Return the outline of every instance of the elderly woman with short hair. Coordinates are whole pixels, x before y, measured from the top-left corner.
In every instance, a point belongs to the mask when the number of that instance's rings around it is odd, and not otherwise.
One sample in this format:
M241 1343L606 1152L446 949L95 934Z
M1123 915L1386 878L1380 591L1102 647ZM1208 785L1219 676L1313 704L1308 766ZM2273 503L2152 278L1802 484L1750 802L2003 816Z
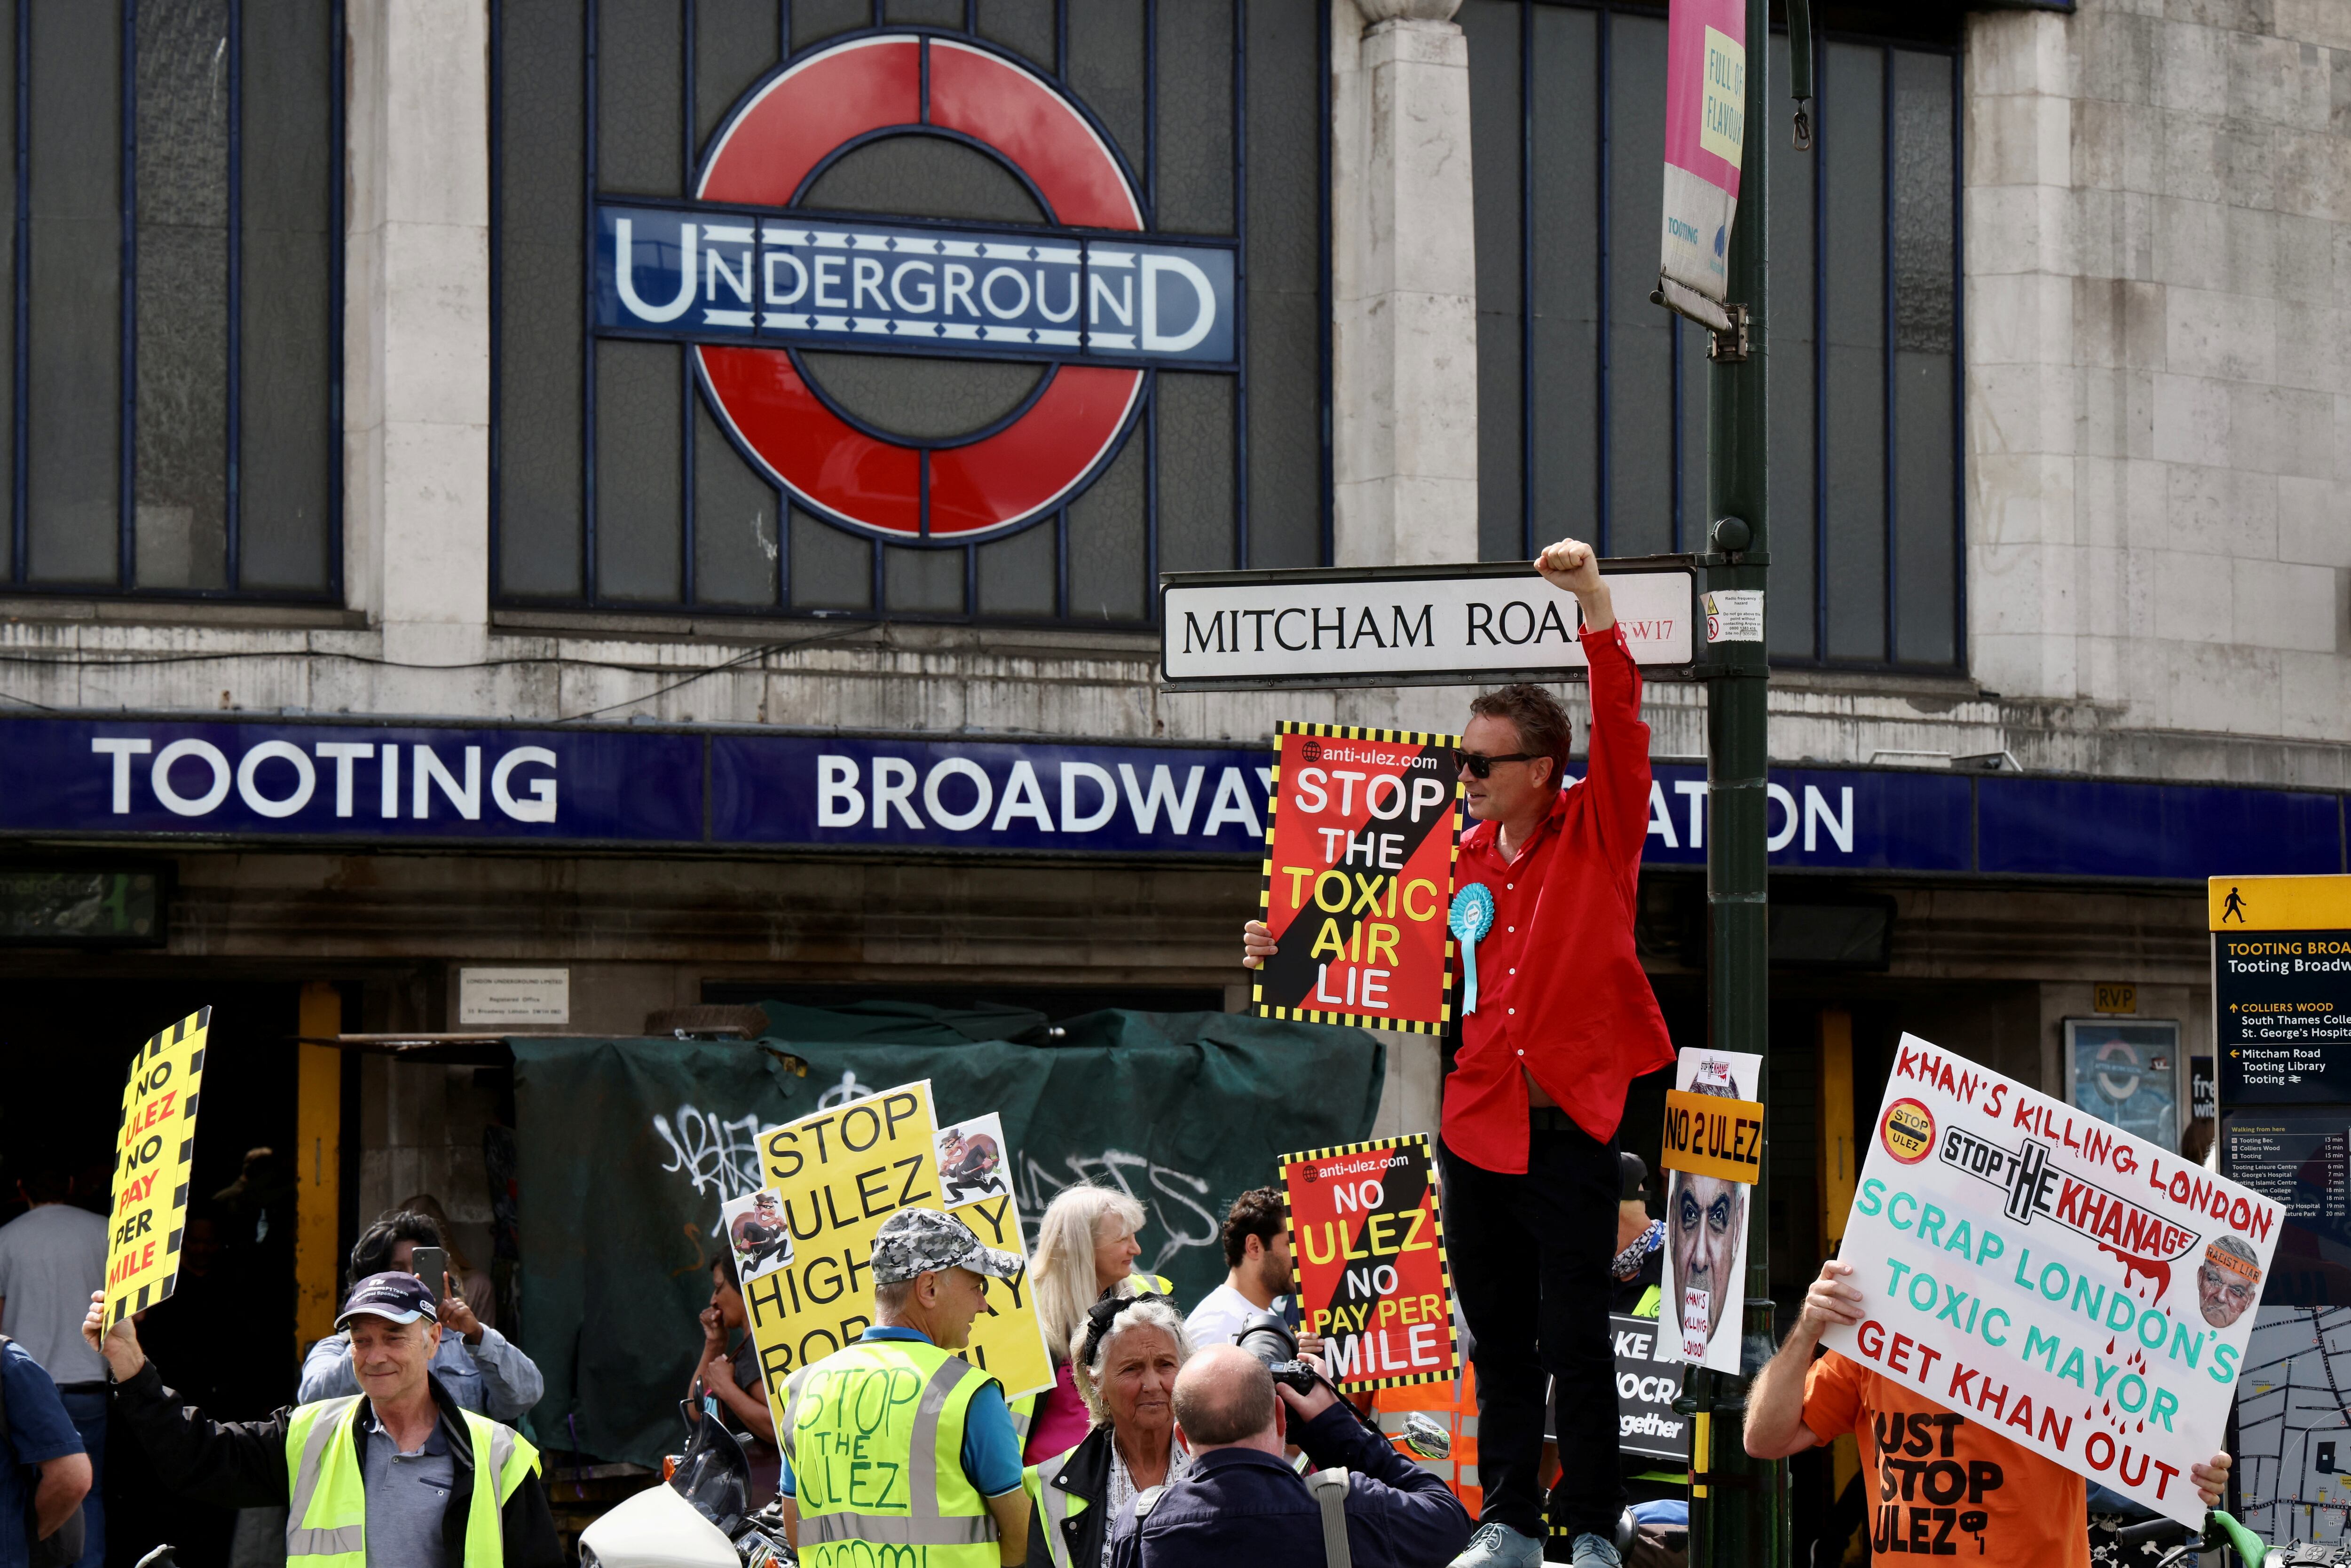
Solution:
M1189 1462L1175 1440L1172 1394L1176 1375L1190 1354L1180 1316L1172 1301L1131 1280L1122 1282L1088 1310L1069 1342L1077 1386L1092 1414L1094 1426L1075 1448L1030 1467L1025 1475L1032 1504L1029 1561L1038 1568L1104 1568L1109 1560L1110 1525L1140 1492L1175 1479Z

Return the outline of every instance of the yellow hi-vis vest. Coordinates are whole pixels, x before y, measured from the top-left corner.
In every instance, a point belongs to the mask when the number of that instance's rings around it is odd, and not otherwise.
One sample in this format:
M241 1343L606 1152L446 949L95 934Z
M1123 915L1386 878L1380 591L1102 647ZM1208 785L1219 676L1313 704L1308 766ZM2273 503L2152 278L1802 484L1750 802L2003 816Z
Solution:
M806 1568L852 1568L907 1555L875 1549L920 1546L924 1568L998 1568L998 1532L983 1497L963 1470L962 1451L969 1404L978 1389L995 1380L952 1352L922 1340L861 1340L793 1375L787 1384L783 1447L794 1477L799 1558Z
M366 1563L364 1484L355 1438L360 1396L350 1395L298 1406L289 1420L286 1443L290 1482L286 1548L288 1568L363 1568ZM501 1509L525 1478L540 1465L536 1447L510 1428L470 1410L461 1410L474 1455L474 1486L466 1522L464 1568L503 1568Z
M1092 1506L1088 1499L1052 1486L1052 1482L1078 1448L1073 1448L1025 1469L1024 1485L1029 1493L1034 1517L1040 1521L1040 1528L1031 1535L1042 1538L1051 1568L1081 1568L1072 1563L1071 1548L1066 1539L1070 1521L1081 1516ZM1082 1568L1097 1568L1090 1563Z

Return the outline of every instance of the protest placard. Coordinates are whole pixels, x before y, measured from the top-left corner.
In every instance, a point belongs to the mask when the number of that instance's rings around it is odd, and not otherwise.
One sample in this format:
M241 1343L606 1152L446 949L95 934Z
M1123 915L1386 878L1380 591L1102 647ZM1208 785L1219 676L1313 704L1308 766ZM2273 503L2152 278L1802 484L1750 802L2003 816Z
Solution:
M760 1188L721 1205L722 1227L737 1263L737 1278L744 1285L791 1262L793 1252L792 1240L783 1218L780 1194L772 1188Z
M1261 915L1279 947L1259 973L1253 996L1259 1016L1424 1032L1440 1031L1452 1016L1447 912L1459 820L1453 736L1287 722L1280 724L1269 813Z
M2277 1206L2259 1194L2003 1076L1905 1034L1875 1122L1843 1247L1865 1298L1861 1324L1831 1328L1822 1343L1953 1413L2186 1524L2200 1523L2204 1510L2187 1472L2219 1450L2281 1218Z
M993 1113L941 1129L936 1138L935 1155L944 1191L949 1202L956 1205L1008 1194L1004 1150L1006 1144L999 1115Z
M183 1234L210 1011L206 1007L145 1041L131 1059L122 1098L112 1190L104 1318L106 1327L169 1298L174 1291Z
M785 1384L793 1372L855 1341L874 1320L872 1249L880 1225L900 1207L946 1208L973 1228L984 1245L1025 1255L1019 1221L1008 1195L951 1207L942 1199L931 1086L926 1079L828 1108L759 1134L762 1172L782 1219L789 1260L743 1283L746 1310L765 1375L771 1410L781 1422ZM1053 1377L1025 1273L1011 1281L985 1280L986 1301L963 1355L999 1378L1008 1399L1051 1385Z
M1667 1187L1660 1345L1680 1361L1735 1374L1740 1368L1750 1204L1760 1168L1763 1105L1751 1096L1761 1092L1761 1056L1688 1047L1678 1053L1675 1088L1669 1091L1660 1165L1672 1173Z
M1689 1456L1688 1416L1673 1409L1682 1381L1671 1340L1657 1318L1612 1312L1611 1328L1615 1369L1620 1450L1687 1465Z
M1286 1155L1280 1165L1304 1329L1322 1336L1332 1381L1352 1391L1405 1385L1452 1378L1458 1364L1449 1273L1444 1250L1437 1178L1427 1136L1412 1134Z

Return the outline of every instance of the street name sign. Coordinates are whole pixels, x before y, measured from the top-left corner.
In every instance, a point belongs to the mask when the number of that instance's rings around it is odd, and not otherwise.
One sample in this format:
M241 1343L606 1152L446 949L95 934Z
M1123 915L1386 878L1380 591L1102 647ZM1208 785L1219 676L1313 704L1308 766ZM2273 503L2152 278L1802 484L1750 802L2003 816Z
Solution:
M1558 680L1583 670L1578 601L1538 575L1528 561L1417 568L1170 573L1162 578L1163 679L1172 686L1203 688L1479 684L1515 679ZM1635 662L1653 673L1687 672L1696 658L1698 566L1690 556L1604 559L1601 570Z

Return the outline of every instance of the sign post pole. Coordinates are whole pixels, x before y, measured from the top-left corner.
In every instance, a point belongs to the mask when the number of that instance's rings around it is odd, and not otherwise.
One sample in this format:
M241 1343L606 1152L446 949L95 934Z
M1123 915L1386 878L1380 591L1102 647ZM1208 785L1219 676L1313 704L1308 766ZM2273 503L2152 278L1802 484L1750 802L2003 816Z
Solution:
M1737 179L1741 196L1728 248L1725 293L1733 329L1717 333L1708 382L1708 594L1718 599L1729 590L1760 609L1768 560L1766 372L1768 339L1766 283L1769 18L1766 0L1745 0L1744 136ZM1741 626L1711 643L1708 716L1711 825L1708 839L1709 1043L1717 1051L1764 1053L1768 1032L1767 791L1767 651L1759 631ZM1735 1375L1693 1366L1687 1375L1684 1401L1695 1414L1690 1560L1697 1568L1786 1568L1792 1554L1785 1463L1750 1459L1741 1438L1749 1382L1776 1346L1769 1282L1766 1182L1759 1181L1750 1209L1741 1372Z

